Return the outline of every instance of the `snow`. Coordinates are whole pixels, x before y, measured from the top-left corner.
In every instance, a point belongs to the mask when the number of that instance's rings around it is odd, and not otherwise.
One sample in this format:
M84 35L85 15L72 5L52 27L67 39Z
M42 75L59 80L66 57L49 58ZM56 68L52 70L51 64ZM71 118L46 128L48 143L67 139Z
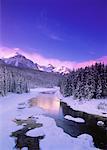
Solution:
M67 115L63 118L70 120L80 123L84 123L86 121L84 119L80 118L75 118L69 115Z
M37 108L34 110L31 108L26 108L22 110L18 110L17 107L18 109L18 104L23 103L27 104L28 100L31 98L36 96L37 94L38 96L38 90L36 93L36 88L35 90L31 90L31 93L20 94L16 94L10 93L5 97L0 97L0 121L1 119L0 128L0 135L2 134L2 138L1 140L1 136L0 136L0 146L3 150L11 150L15 145L15 139L10 137L12 131L13 132L23 128L23 125L19 126L13 121L16 119L25 119L33 115L34 114L39 114L43 113L43 110L39 109L41 108Z
M71 70L67 67L63 66L55 68L53 68L55 69L52 71L57 72L64 74L66 74L70 73Z
M81 150L85 149L89 150L96 149L94 146L93 142L93 138L89 135L87 134L83 134L79 136L77 137L79 138L74 138L65 133L61 128L57 127L55 122L52 118L46 117L42 115L39 115L37 121L38 122L43 124L43 127L38 128L34 129L31 130L26 133L28 135L32 137L40 136L44 136L45 134L44 140L43 138L40 142L40 148L44 150L56 150L60 149L65 150L70 150L72 146L72 150Z
M82 135L77 138L74 138L65 133L61 128L57 127L55 122L52 118L44 116L45 112L40 108L39 107L31 108L27 105L29 99L37 96L39 92L50 91L55 91L59 89L55 87L56 88L51 89L47 88L40 88L32 89L30 93L20 94L16 94L10 93L5 97L0 97L0 118L2 123L0 125L0 135L3 135L1 136L0 137L0 148L4 150L11 150L15 148L15 138L10 137L11 133L18 130L23 128L26 124L26 123L21 124L23 125L18 125L14 122L16 118L17 119L22 119L24 120L29 118L30 117L37 120L38 123L42 123L43 125L42 127L31 130L26 133L27 135L31 136L35 137L33 136L45 135L44 140L43 138L40 142L40 145L41 149L46 150L56 150L60 149L65 150L70 150L72 146L72 149L75 150L81 150L85 149L89 150L96 149L94 146L92 137L88 135ZM18 105L19 107L21 103L22 105L26 107L23 109L18 109ZM29 149L25 147L23 150Z
M104 102L107 106L107 99L99 99L85 100L80 100L82 101L78 100L74 100L72 96L68 97L64 97L60 100L68 104L72 109L88 113L89 114L99 115L100 116L107 117L107 110L105 109L98 109L99 106L101 102Z
M60 88L57 87L53 87L55 88L39 88L31 89L31 92L48 92L55 91L55 92Z
M28 124L26 123L22 123L23 126L26 126Z
M98 121L97 124L99 126L104 126L104 122L102 121Z
M87 147L93 147L93 140L92 136L91 136L87 134L83 134L79 136L78 136L77 140L78 138L80 146L82 143L84 145L84 149L87 149ZM80 143L81 143L81 144L80 145Z
M27 149L29 148L25 147L20 150L29 150Z
M4 59L5 63L13 65L17 67L20 66L18 67L23 67L27 68L36 69L38 70L38 68L36 64L34 63L29 59L28 59L24 56L18 53L16 53L16 55L12 57L8 58L6 58Z
M31 107L33 108L26 108L21 111L20 110L16 118L16 119L23 120L29 119L28 118L38 114L39 115L40 114L44 114L45 113L41 108L35 107L36 108Z
M49 72L54 72L58 73L67 74L71 71L70 69L64 66L56 67L52 66L54 65L49 64L46 66L42 66L38 65L38 69L42 71Z
M24 103L25 103L25 106L27 104L27 100L29 99L37 96L39 92L43 92L56 91L57 90L56 86L55 88L37 88L29 90L32 92L28 93L18 94L10 93L6 96L4 97L0 97L0 114L6 112L10 111L12 108L15 108L19 105L17 104ZM11 104L12 105L9 104L10 102Z
M28 131L26 135L29 136L33 137L44 136L44 134L43 127L39 127L41 128L36 128L32 130Z

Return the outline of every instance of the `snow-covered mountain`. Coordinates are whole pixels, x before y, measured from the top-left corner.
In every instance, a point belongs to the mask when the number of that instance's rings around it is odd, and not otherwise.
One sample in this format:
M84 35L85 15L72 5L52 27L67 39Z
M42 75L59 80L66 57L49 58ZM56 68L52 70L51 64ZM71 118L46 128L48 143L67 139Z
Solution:
M42 71L49 72L54 72L55 67L53 65L49 64L47 65L49 66L42 66L38 65L38 69Z
M49 64L47 65L49 66L38 66L39 70L49 72L54 72L64 74L70 73L71 70L68 68L64 66L60 67L54 67L53 65Z
M54 72L58 72L64 74L70 73L72 71L67 67L63 66L59 68L55 68L54 71Z
M55 67L51 64L49 64L46 66L42 66L36 63L35 63L29 59L28 59L24 56L18 53L15 53L17 54L13 57L7 58L2 59L2 61L3 61L7 64L18 67L25 68L29 68L42 71L48 72L52 72L57 73L66 74L70 72L70 69L64 66L60 67Z
M24 68L29 68L38 70L37 64L33 63L34 62L28 59L24 56L18 53L15 53L17 54L13 57L8 58L4 59L3 59L5 63L13 66Z
M1 58L0 60L0 64L4 64L5 63Z

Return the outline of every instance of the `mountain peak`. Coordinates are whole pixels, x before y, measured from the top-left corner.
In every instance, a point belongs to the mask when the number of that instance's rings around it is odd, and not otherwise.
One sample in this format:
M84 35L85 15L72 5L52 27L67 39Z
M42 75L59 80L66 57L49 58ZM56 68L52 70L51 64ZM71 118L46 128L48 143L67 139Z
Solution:
M28 59L20 53L16 52L16 55L13 57L23 58Z
M28 59L24 56L21 54L17 52L15 56L8 58L2 59L5 63L13 66L24 68L28 68L32 69L39 70L47 72L51 72L64 74L68 74L70 71L70 69L64 66L59 67L55 67L51 64L49 64L46 66L40 66L39 64L35 63L29 59Z
M23 55L18 52L17 52L14 54L21 56Z
M27 68L34 69L38 70L37 64L33 63L33 61L30 61L32 60L26 58L26 57L19 53L16 53L16 55L12 57L5 59L5 63L7 64L11 64L10 65L23 68Z

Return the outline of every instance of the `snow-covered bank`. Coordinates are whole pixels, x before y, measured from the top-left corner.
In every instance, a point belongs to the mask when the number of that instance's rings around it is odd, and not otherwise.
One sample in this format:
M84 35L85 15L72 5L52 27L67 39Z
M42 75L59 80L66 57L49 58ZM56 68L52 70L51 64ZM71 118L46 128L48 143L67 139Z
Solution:
M10 138L11 132L12 132L22 129L25 124L25 123L21 125L17 125L14 121L15 119L19 119L24 120L28 119L28 117L31 117L37 120L38 123L42 123L43 125L43 127L36 128L26 133L27 135L35 137L41 135L45 135L44 140L43 138L40 142L40 146L42 150L51 150L49 149L56 150L60 149L65 150L70 150L72 146L72 150L82 150L86 149L89 150L96 149L94 146L92 137L89 135L84 134L78 137L79 138L74 138L65 133L61 128L57 127L55 122L52 118L44 116L45 112L44 110L38 107L28 107L28 101L29 99L37 96L39 92L50 91L56 91L59 89L55 88L50 89L48 88L41 88L37 89L38 88L31 90L31 92L30 93L20 94L9 94L5 97L0 97L0 136L0 148L4 150L10 150L15 149L15 139L11 137Z
M55 88L38 88L32 89L31 88L30 93L16 94L12 93L8 93L7 96L1 97L0 98L0 114L6 112L7 112L12 109L13 106L13 108L18 107L16 106L20 103L24 103L23 102L27 103L27 100L31 98L36 97L39 93L40 92L56 91L57 90L56 86Z
M37 96L39 92L44 91L56 90L57 89L49 88L38 88L34 89L31 89L31 92L29 93L18 94L8 93L8 95L4 97L0 97L0 136L0 149L7 150L12 150L14 148L15 144L15 139L10 137L11 133L12 132L22 128L24 126L17 126L16 123L13 122L13 121L16 117L18 120L19 116L21 119L24 119L30 116L43 113L43 110L39 108L35 108L35 110L31 108L27 108L27 103L29 99ZM18 109L19 105L17 105L22 103L25 104L26 108L22 110L23 109Z
M85 150L85 149L89 150L96 149L94 146L93 142L93 138L89 135L85 134L83 134L79 136L77 137L79 138L74 138L65 133L61 128L57 127L55 121L51 118L42 116L41 114L39 117L38 115L38 120L37 120L38 122L43 124L43 127L38 128L31 130L27 132L27 135L32 137L39 136L44 136L45 134L45 138L44 139L40 141L40 145L41 149L46 150L56 150L60 149L65 150L71 150L71 146L72 148L72 150Z
M69 115L66 115L64 118L68 120L70 120L80 123L85 123L85 120L81 118L75 118Z
M59 88L57 87L53 87L55 88L38 88L32 89L29 91L34 92L38 92L36 93L41 92L47 92L54 91L52 92L56 91L54 92L58 91Z
M8 95L4 97L0 97L0 140L1 138L0 143L0 149L7 150L12 150L14 148L15 144L15 139L10 137L11 133L12 132L22 128L24 126L17 126L13 121L16 117L18 118L19 116L23 118L27 117L27 116L31 116L32 113L33 115L33 112L26 108L26 114L23 112L22 114L22 110L18 110L17 107L18 109L18 104L20 103L24 103L26 104L28 99L29 99L36 96L37 94L38 96L38 90L36 93L36 88L35 90L31 90L31 92L30 93L18 94L9 93ZM39 109L41 108L37 108L35 111L35 113L40 113L43 111ZM47 89L39 89L39 91L42 91ZM28 115L26 116L27 113ZM30 111L30 114L29 113Z
M61 100L62 101L66 103L68 104L66 105L69 105L72 109L88 113L88 114L92 114L97 115L104 117L107 117L107 107L106 109L107 103L107 99L99 99L85 100L74 100L73 97L62 97ZM102 106L102 105L103 102L103 105L106 105L104 106ZM101 106L103 107L100 107Z

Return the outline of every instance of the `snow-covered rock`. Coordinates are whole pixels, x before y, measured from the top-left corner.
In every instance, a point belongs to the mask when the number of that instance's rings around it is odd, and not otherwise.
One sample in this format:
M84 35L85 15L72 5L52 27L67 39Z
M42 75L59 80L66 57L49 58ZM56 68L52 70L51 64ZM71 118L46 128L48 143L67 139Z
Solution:
M81 118L75 118L69 115L66 115L64 118L68 120L70 120L80 123L85 123L85 120Z
M25 147L20 150L29 150L27 149L29 148Z
M44 134L43 127L39 127L41 128L36 128L31 130L26 133L27 136L36 137L40 136L44 136Z
M102 121L98 121L97 124L99 126L104 126L104 122Z

